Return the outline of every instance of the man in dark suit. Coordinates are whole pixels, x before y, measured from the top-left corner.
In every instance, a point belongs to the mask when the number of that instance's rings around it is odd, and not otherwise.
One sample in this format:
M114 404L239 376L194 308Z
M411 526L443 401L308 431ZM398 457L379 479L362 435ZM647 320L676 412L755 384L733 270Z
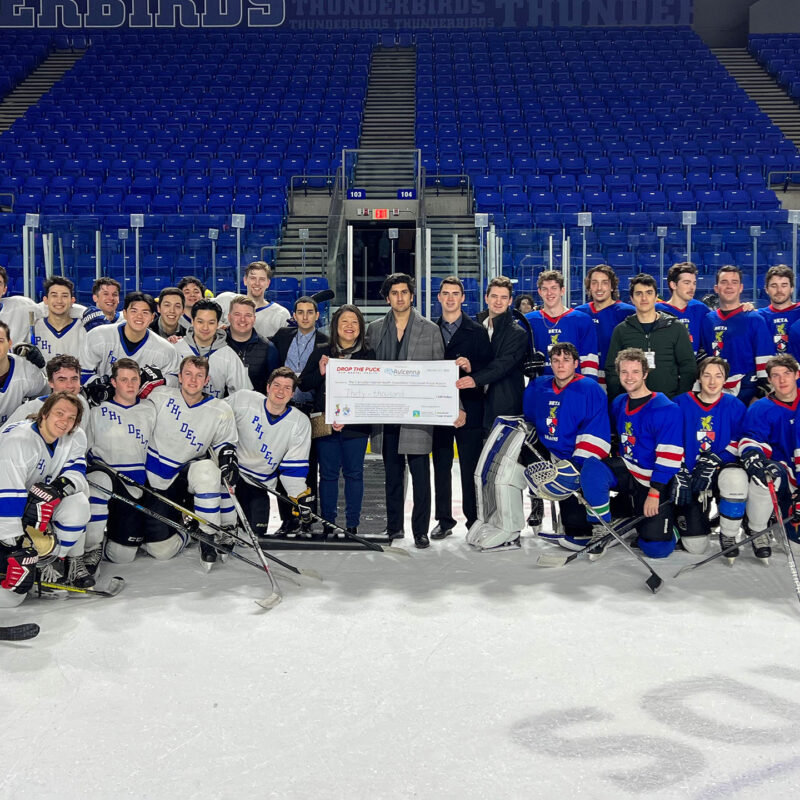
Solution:
M487 330L491 342L492 360L485 367L459 379L456 385L460 390L486 386L484 405L483 426L485 432L490 431L497 416L521 415L524 386L523 363L528 354L529 344L527 335L516 323L511 312L513 285L507 277L500 276L490 280L486 294L487 312L477 316Z
M319 313L316 301L309 296L302 296L295 301L293 316L296 326L279 328L270 339L277 349L280 366L289 366L299 378L314 348L328 342L328 337L316 328ZM285 503L279 503L279 509L282 523L275 534L280 536L295 532L300 525L298 518L293 515L291 507ZM310 504L316 514L317 470L317 461L316 448L312 439L309 457L309 469L306 483L315 500ZM302 391L296 387L291 403L309 417L314 407L314 393Z
M436 524L429 537L433 539L442 539L451 534L456 524L452 514L452 471L454 438L457 444L462 493L462 505L468 530L477 519L477 509L474 474L482 450L484 391L480 388L464 388L459 393L461 411L454 426L435 426L433 433L433 456ZM481 370L492 360L492 349L486 329L461 311L465 295L461 280L453 275L443 279L438 296L442 309L442 315L436 322L440 328L445 346L444 360L455 360L462 376Z

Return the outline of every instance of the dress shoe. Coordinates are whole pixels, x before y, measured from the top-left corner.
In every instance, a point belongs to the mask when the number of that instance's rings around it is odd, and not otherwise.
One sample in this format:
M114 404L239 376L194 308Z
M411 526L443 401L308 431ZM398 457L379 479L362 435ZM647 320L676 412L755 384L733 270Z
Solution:
M453 528L449 527L444 527L440 524L437 524L434 529L430 533L430 538L434 540L440 540L445 538L453 533Z
M423 532L419 535L415 534L414 537L415 546L419 549L424 549L430 547L430 542L427 534Z
M353 535L358 535L358 527L354 526L352 527L348 526L346 529L348 533L352 534Z
M404 538L405 533L402 529L398 531L392 531L387 529L378 534L382 537L385 537L391 540L396 539L400 539Z

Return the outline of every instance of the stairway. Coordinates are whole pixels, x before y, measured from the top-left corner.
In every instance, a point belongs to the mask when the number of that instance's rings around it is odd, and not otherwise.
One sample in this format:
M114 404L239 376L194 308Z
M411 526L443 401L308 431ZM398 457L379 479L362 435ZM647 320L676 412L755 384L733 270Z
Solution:
M295 213L289 216L285 225L281 242L273 267L276 273L281 276L292 276L302 279L303 275L324 275L326 271L327 231L327 215L307 215ZM299 231L307 228L309 232L308 237L305 241L305 272L303 268L303 242L300 238Z
M800 147L800 106L790 98L771 76L745 48L713 48L712 52L748 95L766 113L787 139L792 140L796 146Z
M353 186L366 190L368 198L396 198L398 188L409 188L415 185L415 155L410 152L400 153L396 151L413 151L415 144L415 97L416 55L414 47L380 48L373 51L361 129L360 152L355 169Z
M85 50L60 50L54 52L41 64L0 103L0 132L5 131L47 92L84 54Z

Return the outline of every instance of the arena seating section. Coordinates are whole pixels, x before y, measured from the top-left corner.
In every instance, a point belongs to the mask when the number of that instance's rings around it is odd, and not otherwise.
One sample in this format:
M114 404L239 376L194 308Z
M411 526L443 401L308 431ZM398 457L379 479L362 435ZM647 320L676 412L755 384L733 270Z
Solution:
M768 34L750 35L749 46L749 51L776 80L793 99L800 104L800 34L786 34L782 35Z
M25 212L40 212L62 239L68 272L84 297L94 274L94 231L101 226L109 273L122 278L122 246L116 231L127 226L130 212L147 214L141 242L143 285L152 292L189 272L210 280L209 227L219 227L217 289L230 288L236 235L228 227L231 211L247 215L244 259L259 257L261 247L278 243L292 175L310 175L309 185L323 187L338 164L342 147L357 147L371 53L374 46L417 46L416 138L431 185L475 188L476 210L490 213L505 243L503 268L526 289L545 262L551 235L558 254L563 226L572 240L573 269L577 269L582 240L576 213L593 211L593 227L586 233L590 264L607 260L622 274L658 270L657 225L668 226L666 261L690 257L702 268L701 292L719 264L733 262L752 270L753 256L749 225L762 225L757 254L759 269L790 258L791 229L766 176L800 168L800 156L690 29L558 29L395 32L219 32L203 31L91 33L87 54L0 139L0 192L15 193L15 213L0 215L0 262L18 276L21 262L20 226ZM64 34L4 34L0 90L7 93L55 47L65 47ZM800 49L791 37L752 37L751 48L791 91L795 89ZM698 211L692 254L687 254L681 211ZM131 283L132 240L128 240L126 280ZM280 299L288 303L294 286L288 282ZM86 46L85 38L72 35L72 46Z

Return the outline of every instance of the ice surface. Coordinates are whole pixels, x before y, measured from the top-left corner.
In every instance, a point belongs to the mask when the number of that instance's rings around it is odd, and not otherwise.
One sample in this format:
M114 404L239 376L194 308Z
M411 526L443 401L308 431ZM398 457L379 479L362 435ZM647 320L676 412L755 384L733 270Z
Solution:
M276 552L298 566L316 568L326 581L280 579L285 601L266 613L253 601L270 593L268 583L256 570L231 559L205 575L195 547L168 564L142 558L127 566L102 565L102 575L123 575L128 585L118 598L40 599L3 613L1 623L40 622L41 636L24 644L1 643L4 760L0 798L29 798L45 792L63 798L631 798L795 798L800 780L800 610L782 553L776 551L767 570L746 550L732 569L719 561L671 581L677 568L696 559L682 552L652 564L666 582L655 597L645 588L646 571L619 547L594 564L580 560L559 570L536 567L536 554L554 547L528 536L521 551L479 555L467 549L461 526L453 537L416 552L409 534L402 543L413 553L409 559L364 552Z

